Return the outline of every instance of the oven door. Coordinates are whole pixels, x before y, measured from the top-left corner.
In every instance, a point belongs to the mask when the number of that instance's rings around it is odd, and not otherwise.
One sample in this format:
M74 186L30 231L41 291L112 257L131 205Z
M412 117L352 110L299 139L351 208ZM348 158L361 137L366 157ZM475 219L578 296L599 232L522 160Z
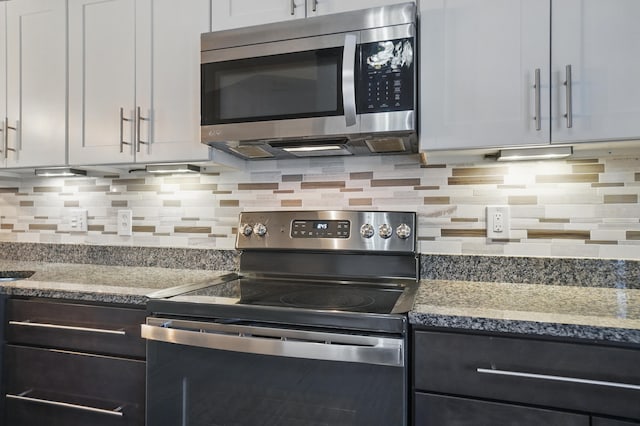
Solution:
M406 425L407 384L406 379L404 340L396 337L378 337L201 322L155 318L149 318L141 333L148 341L147 368L147 425L153 425L290 425Z
M279 139L306 136L342 135L357 132L359 125L356 117L355 80L357 33L348 33L305 38L215 50L208 50L201 53L201 139L203 143L265 139Z

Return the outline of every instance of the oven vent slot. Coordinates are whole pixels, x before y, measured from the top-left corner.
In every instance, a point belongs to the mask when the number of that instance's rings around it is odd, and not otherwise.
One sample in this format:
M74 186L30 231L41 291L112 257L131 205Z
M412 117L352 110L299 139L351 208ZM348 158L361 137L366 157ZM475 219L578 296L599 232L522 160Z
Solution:
M402 138L398 137L389 137L387 138L381 138L366 140L365 142L370 151L374 153L384 153L401 152L408 151Z
M259 146L255 145L242 145L244 146L232 147L228 148L234 152L242 156L250 159L263 158L271 158L275 156L263 148Z

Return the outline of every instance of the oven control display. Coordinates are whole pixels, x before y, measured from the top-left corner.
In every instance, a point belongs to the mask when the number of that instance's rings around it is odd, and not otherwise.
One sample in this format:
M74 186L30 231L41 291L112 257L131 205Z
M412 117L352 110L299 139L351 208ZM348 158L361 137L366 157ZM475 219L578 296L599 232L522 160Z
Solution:
M295 220L292 222L291 233L291 238L349 238L350 232L350 222L346 220Z

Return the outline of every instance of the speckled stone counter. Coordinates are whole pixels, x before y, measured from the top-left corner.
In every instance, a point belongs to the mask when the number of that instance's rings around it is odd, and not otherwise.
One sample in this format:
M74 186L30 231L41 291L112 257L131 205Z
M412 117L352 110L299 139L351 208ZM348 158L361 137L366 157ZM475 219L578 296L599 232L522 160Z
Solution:
M225 272L219 271L188 269L177 269L150 267L108 266L100 265L12 261L0 260L0 271L35 271L34 275L26 279L16 281L0 282L0 294L67 299L126 304L145 304L149 300L146 295L157 290L185 284L208 283Z
M413 309L409 315L411 324L417 325L483 331L585 339L612 342L640 344L640 290L636 289L545 285L437 280L422 280Z

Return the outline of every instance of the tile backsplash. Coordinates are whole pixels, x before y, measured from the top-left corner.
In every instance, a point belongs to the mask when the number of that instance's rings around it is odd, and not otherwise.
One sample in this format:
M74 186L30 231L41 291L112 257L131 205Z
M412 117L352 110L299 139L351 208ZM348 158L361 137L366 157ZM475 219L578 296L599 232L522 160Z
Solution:
M88 177L68 178L5 177L0 180L0 241L11 242L233 249L238 213L243 210L312 209L403 210L416 211L419 216L418 238L420 253L627 259L640 260L640 151L637 156L587 158L542 162L500 163L484 161L421 165L418 156L340 157L246 163L246 169L203 174L157 176L134 170L115 173L90 172ZM509 205L511 212L511 231L509 240L490 240L486 238L486 205ZM133 210L133 237L118 236L116 230L116 212L122 209ZM70 211L77 208L88 209L88 233L70 231Z

